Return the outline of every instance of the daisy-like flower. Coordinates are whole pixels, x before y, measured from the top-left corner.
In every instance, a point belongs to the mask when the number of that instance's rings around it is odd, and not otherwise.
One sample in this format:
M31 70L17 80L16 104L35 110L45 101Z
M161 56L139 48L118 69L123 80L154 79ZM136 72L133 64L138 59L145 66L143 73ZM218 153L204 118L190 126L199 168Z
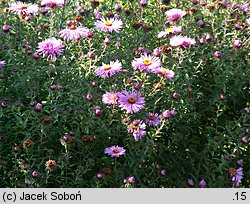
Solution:
M124 155L126 150L122 147L117 146L119 145L115 145L110 147L105 148L104 153L110 155L112 157L118 157L122 155Z
M17 13L18 14L24 14L28 15L30 14L34 14L38 13L38 6L39 5L35 4L26 3L20 1L16 2L10 3L10 10L11 10Z
M155 71L155 73L161 74L163 76L169 79L173 79L175 76L175 75L174 71L161 67L159 69L158 67Z
M102 101L103 103L111 105L112 104L116 104L118 103L119 95L121 93L117 92L106 92L102 97Z
M150 72L154 72L155 70L161 66L161 64L159 58L157 57L145 54L146 55L144 55L139 58L135 58L132 62L132 67L135 69L145 70L150 73Z
M95 72L96 75L102 78L104 78L112 76L118 72L120 72L122 68L122 63L117 60L115 61L111 61L110 64L104 64L103 62L101 67L96 69Z
M56 61L57 57L57 55L62 55L63 53L63 48L64 46L61 40L57 40L56 38L52 37L53 38L49 38L39 43L38 44L38 50L35 50L40 54L42 54L43 58L48 57L46 58L53 60L51 61Z
M67 28L60 31L58 33L62 39L63 38L65 40L72 41L76 41L80 39L82 37L86 37L88 36L88 32L90 32L90 30L86 28L81 26L77 27L73 24L72 24L70 28Z
M232 186L234 187L238 187L241 182L241 181L243 178L243 168L241 167L236 170L235 168L231 168L229 169L229 173L231 177L232 181Z
M150 126L156 126L160 124L161 123L161 119L159 115L160 114L154 113L147 113L146 116L146 124Z
M41 2L41 6L46 6L50 7L63 6L64 4L64 0L42 0Z
M186 36L172 36L174 37L170 38L170 45L173 46L177 46L175 47L180 46L185 47L195 45L196 41L193 39Z
M119 19L114 18L110 18L104 19L106 18L100 18L102 19L98 20L97 21L95 24L96 28L105 32L109 32L112 33L114 31L118 33L119 33L123 25L123 22Z
M120 97L119 100L121 110L126 110L128 114L129 113L132 113L130 114L136 113L140 111L140 109L143 109L145 105L145 102L144 97L141 97L141 93L139 92L129 92L125 90L121 92L119 96Z
M6 62L4 61L0 61L0 68L6 65Z
M165 12L165 14L167 17L169 21L176 21L186 15L186 12L180 9L176 9L174 8L172 9L171 9Z
M135 120L130 124L128 126L128 133L132 134L134 137L135 141L139 141L146 133L145 128L146 130L146 125L143 121L139 120Z
M182 27L180 26L174 26L172 27L166 28L165 31L160 31L158 35L158 38L162 38L172 34L182 33Z

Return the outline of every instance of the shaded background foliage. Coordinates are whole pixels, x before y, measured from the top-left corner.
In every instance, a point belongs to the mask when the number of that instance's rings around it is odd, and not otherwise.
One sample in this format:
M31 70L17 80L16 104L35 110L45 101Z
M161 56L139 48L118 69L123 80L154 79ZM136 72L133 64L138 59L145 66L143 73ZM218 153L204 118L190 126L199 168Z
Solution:
M0 69L0 98L1 102L0 115L0 187L124 187L124 179L132 175L137 179L133 187L188 187L187 179L192 178L197 188L201 179L205 179L208 187L231 187L231 180L228 172L229 168L238 168L237 160L244 159L244 177L241 186L248 187L250 178L249 141L244 143L241 138L250 134L246 132L250 127L250 115L243 108L250 106L249 35L249 28L245 23L250 14L237 9L232 13L220 4L209 1L203 6L192 1L151 1L143 8L138 5L138 1L66 1L65 7L57 7L45 14L40 13L26 21L7 11L8 1L1 1L0 25L8 24L12 27L9 32L0 31L0 59L8 63ZM54 64L42 58L36 60L33 56L39 42L49 37L58 37L57 32L76 16L81 16L79 23L95 31L93 38L68 43L64 41L65 49L64 54ZM101 98L106 91L118 91L133 89L135 81L142 84L141 92L146 101L146 108L135 115L128 115L117 108L113 109L102 103ZM172 81L157 76L133 71L131 63L135 56L140 56L136 48L143 47L151 52L160 45L168 49L161 56L162 65L171 69L177 74ZM166 19L164 12L171 8L181 8L189 13L176 24L181 25L184 34L197 40L196 46L184 49L169 47L169 38L157 39L158 32L164 30ZM127 133L127 125L136 118L144 119L147 112L156 112L160 113L167 109L175 109L177 113L175 117L164 121L162 128L148 128L146 137L136 143L133 137ZM115 34L105 34L94 29L95 17L93 13L96 8L102 8L101 14L105 16L115 13L119 14L124 24L122 32ZM94 69L117 58L122 62L124 71L109 79L100 79L94 73ZM111 158L103 153L104 148L115 144L126 147L126 155L118 158ZM70 145L63 145L61 140L66 133L70 133L74 138ZM45 165L49 159L56 160L57 168L50 172ZM204 44L198 43L204 33L209 33L213 40ZM232 46L234 39L241 39L244 43L242 47L236 48ZM38 103L43 103L43 110L39 112L33 107ZM122 11L115 11L113 6L119 2L122 6ZM244 27L240 30L235 29L235 19ZM95 111L97 105L103 112L101 116L96 116ZM89 51L95 52L95 56L92 60L86 56ZM221 57L215 59L213 52L221 50ZM103 43L105 37L110 37L110 46ZM87 93L93 94L93 100L86 100ZM204 20L204 26L197 26L197 20ZM100 171L105 176L100 179L96 176ZM174 99L172 95L176 91L180 96ZM39 174L36 178L31 174L37 170ZM208 7L213 3L214 7Z

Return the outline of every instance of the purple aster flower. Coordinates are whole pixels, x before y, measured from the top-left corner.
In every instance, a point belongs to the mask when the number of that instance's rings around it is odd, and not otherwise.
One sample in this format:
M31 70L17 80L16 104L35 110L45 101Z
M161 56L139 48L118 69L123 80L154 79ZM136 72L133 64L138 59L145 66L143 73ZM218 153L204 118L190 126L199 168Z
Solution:
M58 33L60 36L61 37L65 40L72 41L76 41L80 39L82 37L88 37L90 30L87 28L81 26L77 27L73 24L72 24L70 28L67 28L60 31Z
M229 169L229 173L231 177L232 181L232 186L234 187L238 187L241 182L241 181L243 178L243 168L241 167L236 170L235 168L231 168Z
M186 12L180 9L178 9L172 8L174 9L170 9L170 10L165 12L165 14L167 17L169 21L176 21L186 15Z
M51 61L56 61L57 58L55 57L58 55L62 55L63 53L63 48L64 46L61 40L57 40L57 39L53 37L51 38L46 39L38 44L38 50L35 50L41 54L42 54L43 58L48 57L46 58L53 60Z
M174 34L182 33L182 27L180 26L174 26L172 27L166 28L165 31L160 31L158 35L158 39L159 38L165 37L169 35Z
M4 61L0 61L0 68L6 65L6 62Z
M150 126L156 126L160 124L161 123L161 119L158 113L147 113L146 116L146 124Z
M109 147L105 148L104 153L110 155L112 157L120 157L118 156L124 155L126 150L122 147L117 146L119 145L114 146L116 145Z
M96 28L105 32L109 32L112 33L114 31L118 33L119 33L123 25L123 23L120 19L114 18L110 18L104 19L106 18L100 18L102 19L98 20L97 21L95 24Z
M38 6L39 5L35 4L26 3L19 1L11 3L10 4L10 10L11 10L17 13L18 14L24 13L28 15L30 14L34 14L38 13Z
M172 36L174 37L170 38L170 45L173 46L180 46L185 47L195 45L196 41L193 39L186 36Z
M165 77L169 79L173 79L175 76L175 75L174 71L167 69L166 69L162 67L158 68L157 68L154 73L156 73L160 74Z
M117 73L121 71L122 67L121 61L120 63L119 60L115 60L117 61L111 61L110 64L104 64L103 62L101 67L96 69L95 72L96 75L102 78L104 78L112 76Z
M132 134L134 137L135 141L139 141L146 133L145 128L146 130L146 125L143 121L139 120L135 120L130 124L128 126L128 133Z
M145 105L145 102L144 97L141 97L141 93L139 92L128 92L125 90L121 92L119 100L121 110L126 110L128 114L129 113L132 113L130 114L136 113L140 111L140 109L143 109Z
M246 13L249 11L249 3L245 3L240 5L240 10Z
M150 73L150 72L154 72L155 70L161 66L161 64L159 58L154 56L145 54L146 55L144 55L139 58L135 58L132 62L132 67L135 69L145 70Z
M118 92L106 92L102 97L102 101L103 103L111 105L112 104L117 104L118 102L119 97L120 93Z
M41 6L46 6L50 7L63 6L64 4L64 0L42 0L41 2Z

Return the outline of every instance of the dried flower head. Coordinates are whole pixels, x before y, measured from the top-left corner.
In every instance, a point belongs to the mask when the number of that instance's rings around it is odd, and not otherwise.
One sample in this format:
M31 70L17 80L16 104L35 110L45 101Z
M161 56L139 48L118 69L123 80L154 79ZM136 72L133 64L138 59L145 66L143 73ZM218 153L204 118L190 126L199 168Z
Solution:
M48 160L46 163L46 168L50 170L55 170L57 166L57 164L55 160Z
M25 148L29 148L34 145L34 142L29 138L27 139L23 142L23 147Z

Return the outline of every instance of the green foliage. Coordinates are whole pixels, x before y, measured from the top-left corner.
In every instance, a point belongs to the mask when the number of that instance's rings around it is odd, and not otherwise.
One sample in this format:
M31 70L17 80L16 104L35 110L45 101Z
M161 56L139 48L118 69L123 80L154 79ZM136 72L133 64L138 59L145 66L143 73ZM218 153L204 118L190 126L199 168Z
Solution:
M190 187L186 179L193 179L195 183L194 187L199 187L199 183L203 178L209 187L231 187L232 183L228 168L239 168L238 160L242 159L244 176L240 187L250 187L250 143L242 141L242 137L249 137L250 121L250 110L243 109L250 106L250 89L249 26L246 22L250 15L237 8L233 8L231 4L226 8L216 2L214 10L207 6L213 3L209 0L207 5L194 4L190 1L173 0L168 3L156 0L148 1L148 6L140 7L137 0L131 1L97 1L100 5L94 5L92 1L68 1L64 7L55 7L44 14L31 15L30 20L26 20L11 11L6 10L9 6L7 1L0 1L0 26L10 25L11 29L7 32L0 30L0 61L5 60L7 64L0 68L0 187L172 187ZM38 60L33 55L37 49L38 43L50 37L59 39L58 31L66 26L66 22L77 16L83 17L78 23L94 31L93 37L81 39L75 42L63 41L65 47L64 54L52 62L41 56ZM134 83L142 84L140 90L146 101L145 109L135 114L127 114L118 107L102 103L102 95L109 91L134 90ZM176 75L172 80L150 73L134 71L131 65L132 60L140 55L137 48L143 48L152 53L155 48L166 46L168 51L162 53L160 57L162 66L173 70ZM167 20L164 11L172 8L179 8L189 13L172 25L182 26L183 34L196 40L196 45L191 47L170 47L169 37L158 39L157 34L166 28ZM164 110L176 110L176 116L163 120L161 125L154 127L147 127L147 134L140 140L136 142L133 137L127 130L129 124L135 119L145 120L146 113L153 112L161 114ZM119 15L123 23L123 30L119 33L105 33L96 29L94 11L101 8L100 15L105 16L109 12ZM95 68L118 58L123 66L123 71L107 79L98 78L94 72ZM112 158L104 153L104 148L118 144L126 149L126 154L117 158ZM132 185L124 185L124 179L133 175L137 181ZM209 34L212 39L200 44L203 34ZM234 47L233 42L237 39L243 42L242 47ZM113 6L119 2L122 6L122 11L115 11ZM56 162L54 170L47 165L52 159ZM243 26L240 30L235 28L234 19ZM35 109L37 102L44 106L40 112ZM221 51L221 57L214 57L214 51ZM103 111L99 117L94 113L98 108ZM106 36L112 42L108 45L103 42ZM92 101L85 98L89 92L93 95ZM204 22L204 27L196 24L201 18ZM88 52L94 52L96 57L88 58ZM176 98L172 97L175 92L180 95ZM70 135L70 139L66 141L65 136ZM97 177L98 172L102 174L102 178ZM38 171L38 176L34 176L34 171Z

